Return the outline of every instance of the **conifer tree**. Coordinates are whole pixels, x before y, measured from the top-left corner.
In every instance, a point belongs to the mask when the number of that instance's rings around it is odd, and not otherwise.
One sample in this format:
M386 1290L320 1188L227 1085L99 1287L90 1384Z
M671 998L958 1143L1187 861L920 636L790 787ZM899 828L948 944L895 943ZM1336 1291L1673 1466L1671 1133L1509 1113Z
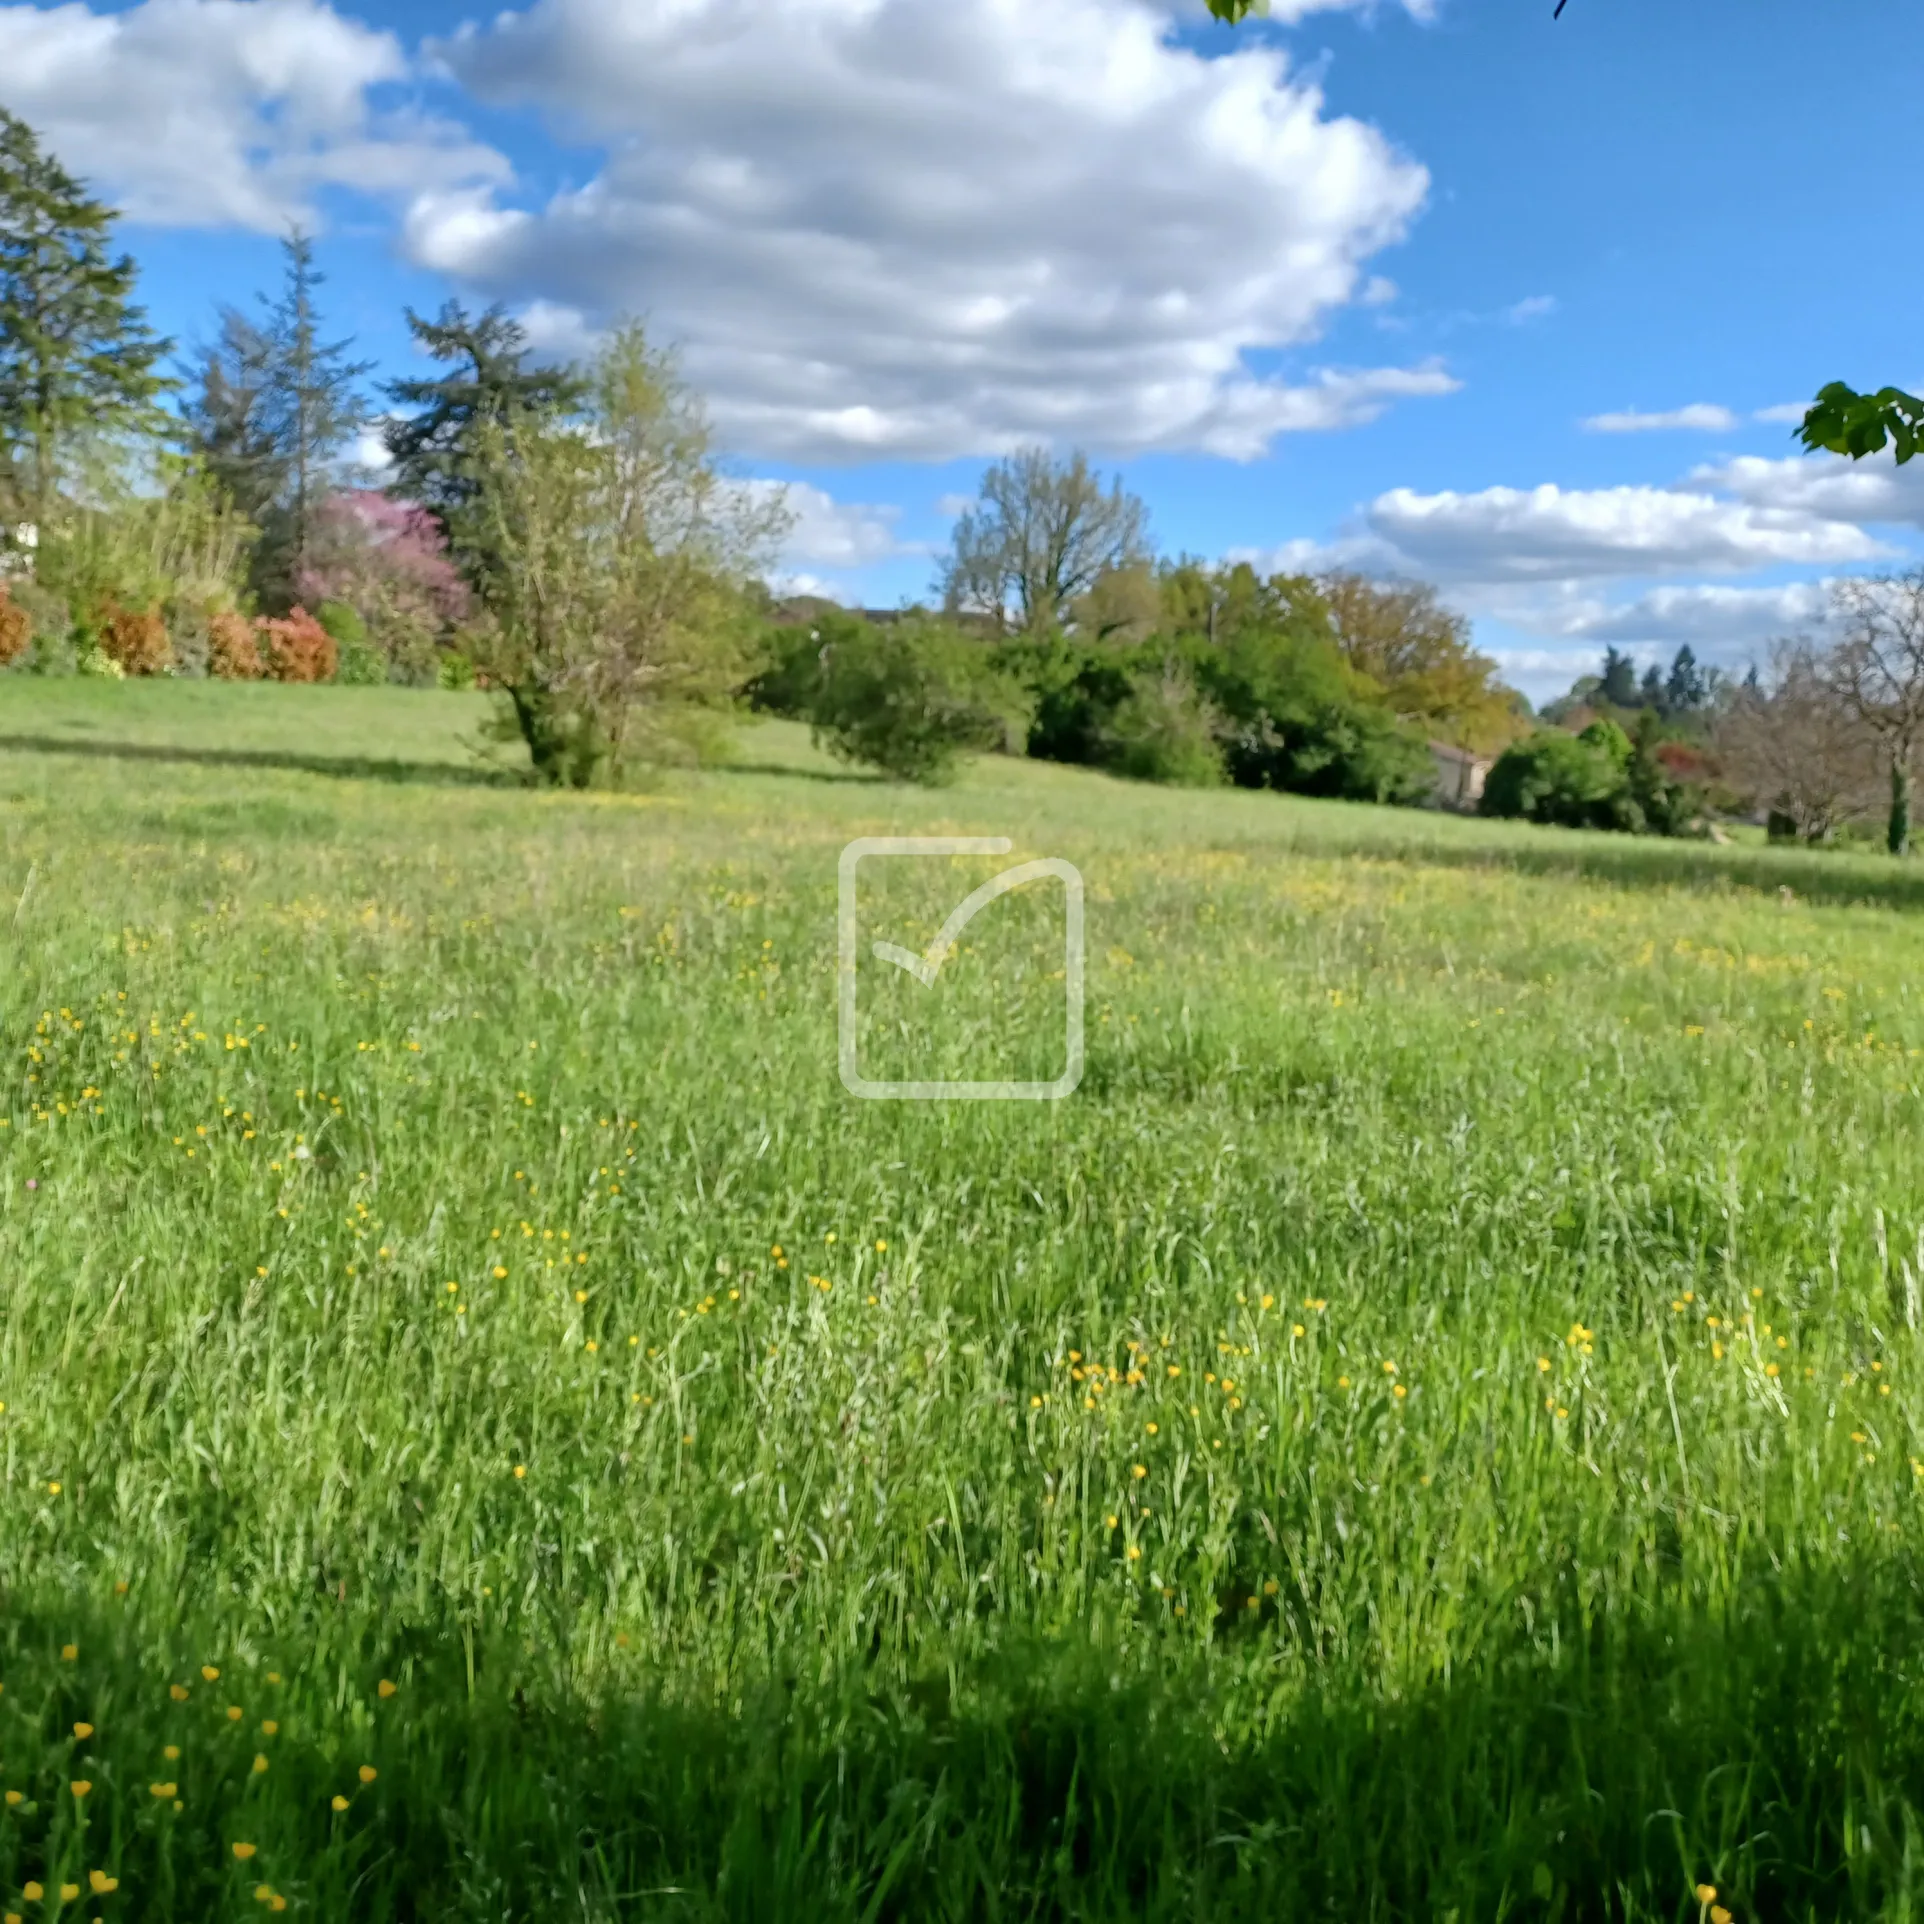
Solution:
M63 450L79 430L160 432L166 424L155 399L174 383L154 370L173 344L153 334L132 295L137 271L130 255L108 253L115 214L49 155L26 123L0 107L0 472L11 471L17 489L38 520L48 520L58 495Z
M529 346L526 330L497 304L472 315L456 300L447 301L432 321L407 309L406 317L418 348L434 361L457 364L450 373L434 377L401 379L387 384L387 398L410 413L390 419L383 436L394 467L388 492L427 509L448 530L478 493L477 433L483 423L566 415L580 406L587 394L587 382L573 367L525 367Z

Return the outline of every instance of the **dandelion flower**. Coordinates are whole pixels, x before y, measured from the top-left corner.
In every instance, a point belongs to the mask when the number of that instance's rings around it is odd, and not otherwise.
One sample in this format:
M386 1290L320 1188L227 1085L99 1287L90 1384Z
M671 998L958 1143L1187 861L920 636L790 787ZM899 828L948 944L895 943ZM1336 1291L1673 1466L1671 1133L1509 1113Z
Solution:
M1710 1912L1711 1924L1733 1924L1733 1914L1727 1909L1720 1905L1712 1905Z
M173 1798L177 1793L177 1784L170 1782L156 1782L149 1785L150 1794L157 1800L165 1800Z
M24 1794L16 1789L10 1789L5 1794L5 1801L8 1807L16 1807L24 1800Z
M257 1753L254 1758L252 1768L255 1774L265 1773L269 1768L269 1759L263 1754Z
M73 1732L76 1739L83 1741L92 1736L95 1728L92 1724L84 1722L76 1722L73 1726Z
M397 1686L390 1680L382 1678L377 1686L377 1695L384 1700L396 1694Z
M370 1784L376 1780L378 1773L375 1767L363 1764L358 1771L359 1780L364 1784Z
M527 1472L525 1464L518 1464L514 1466L513 1473L517 1479L525 1479Z
M118 1888L118 1880L102 1871L96 1869L89 1872L89 1884L93 1893L97 1895L109 1894Z
M77 1645L70 1643L63 1646L61 1654L63 1660L70 1662L77 1660L78 1651Z
M234 1842L231 1847L234 1856L237 1860L245 1862L251 1859L256 1855L257 1848L252 1842Z
M30 1902L39 1902L44 1896L44 1888L36 1881L29 1880L23 1887L23 1896Z
M261 1726L262 1732L270 1737L278 1734L279 1724L274 1720L264 1720Z
M1127 1554L1128 1560L1133 1561L1139 1560L1141 1555L1140 1547L1132 1544L1128 1547Z
M1132 1477L1139 1480L1146 1478L1147 1472L1145 1465L1137 1464L1132 1467Z
M1699 1883L1695 1888L1694 1894L1700 1904L1707 1905L1715 1901L1717 1894L1717 1888L1713 1885L1705 1883Z
M349 1807L349 1800L346 1796L336 1793L331 1800L331 1807L336 1813L345 1812Z
M237 1722L241 1720L244 1714L242 1708L237 1705L229 1705L226 1712L227 1719L231 1722Z
M180 1749L178 1745L170 1744L163 1748L163 1756L167 1761L176 1761L180 1755Z
M204 1681L211 1683L218 1680L221 1673L217 1666L203 1665L201 1672Z
M256 1901L263 1904L268 1903L274 1894L270 1885L262 1884L256 1887L253 1894Z
M78 1800L84 1800L90 1793L93 1786L90 1780L82 1780L70 1781L70 1789L74 1797Z

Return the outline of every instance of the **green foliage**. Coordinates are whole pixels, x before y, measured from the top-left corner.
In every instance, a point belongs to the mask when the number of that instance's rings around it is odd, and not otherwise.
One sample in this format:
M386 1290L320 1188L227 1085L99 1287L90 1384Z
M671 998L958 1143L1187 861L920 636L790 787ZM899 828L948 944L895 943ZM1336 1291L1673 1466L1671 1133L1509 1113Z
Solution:
M368 630L358 611L347 603L335 600L327 600L319 603L314 613L321 626L341 648L366 647L368 640Z
M686 734L662 714L668 707L720 707L731 701L743 678L748 591L789 522L783 501L751 495L722 475L702 405L681 380L672 356L652 348L638 325L615 330L591 371L581 412L569 417L523 414L481 420L474 431L480 490L455 519L455 546L478 566L477 590L488 619L473 631L491 682L504 697L499 727L525 741L539 779L575 787L617 778Z
M1647 826L1642 812L1633 799L1629 780L1633 748L1627 736L1612 722L1600 721L1574 736L1555 730L1539 733L1507 748L1490 770L1479 807L1486 816L1522 819L1548 825L1637 831Z
M175 383L154 372L173 344L150 333L143 309L131 301L137 273L131 256L109 257L108 242L116 216L40 148L32 128L0 106L0 481L13 469L37 521L49 521L62 483L69 445L76 436L156 433L164 423L155 400Z
M394 404L413 411L389 422L382 432L393 466L389 492L425 508L448 530L458 524L480 488L478 429L483 422L502 422L519 415L571 415L587 400L586 378L575 368L525 367L529 345L525 329L498 305L471 315L458 300L449 300L432 321L407 308L406 319L418 350L437 362L458 364L446 375L390 381L385 392ZM486 556L467 557L485 574ZM470 541L477 530L468 523Z
M64 604L83 645L97 636L111 606L160 610L168 625L204 626L209 613L234 607L245 577L255 530L232 510L201 461L154 450L150 443L95 443L78 447L73 470L80 484L42 527L35 562L37 582Z
M1821 389L1798 430L1803 446L1810 451L1832 451L1858 460L1891 446L1897 465L1906 464L1924 443L1924 401L1894 386L1862 394L1842 382L1832 382Z
M1591 723L1582 730L1577 739L1602 755L1620 775L1628 770L1634 747L1629 736L1619 724L1606 717Z
M1161 673L1138 673L1101 732L1099 764L1131 778L1183 786L1213 787L1225 781L1220 716L1199 690L1185 663L1173 656L1165 659Z
M438 658L436 684L442 691L459 692L470 690L475 686L476 672L472 658L464 650L450 649L442 652Z
M1300 621L1287 630L1252 629L1236 633L1214 648L1192 649L1190 659L1200 689L1223 714L1226 766L1231 780L1240 786L1284 789L1303 794L1388 803L1414 803L1433 787L1433 765L1425 741L1368 698L1367 686L1349 670L1331 641L1314 626Z
M1027 703L988 649L929 617L910 617L878 627L846 614L820 623L813 685L796 661L806 712L818 739L844 759L870 765L899 780L935 786L952 779L963 754L1004 749L1022 740L1028 723Z

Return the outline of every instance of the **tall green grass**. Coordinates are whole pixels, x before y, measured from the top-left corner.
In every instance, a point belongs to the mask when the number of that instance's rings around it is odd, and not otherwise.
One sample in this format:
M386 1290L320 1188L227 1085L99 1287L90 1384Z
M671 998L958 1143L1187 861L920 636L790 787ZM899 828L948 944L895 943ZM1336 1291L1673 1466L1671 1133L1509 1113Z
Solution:
M1918 1290L1924 1283L1916 885L1896 863L1640 845L1244 795L1175 795L1001 761L932 796L843 775L780 726L747 735L737 765L628 797L566 798L457 778L477 711L451 696L7 685L0 735L47 743L0 760L0 1040L9 1079L0 1138L0 1788L0 1911L201 1920L288 1911L330 1918L1703 1918L1915 1917L1924 1889ZM1089 1062L1062 1105L857 1103L835 1075L835 856L856 833L990 833L1078 864L1089 888ZM934 991L864 975L877 1059L1043 1052L1056 928L1041 897L992 909ZM994 859L888 877L876 931L916 945Z

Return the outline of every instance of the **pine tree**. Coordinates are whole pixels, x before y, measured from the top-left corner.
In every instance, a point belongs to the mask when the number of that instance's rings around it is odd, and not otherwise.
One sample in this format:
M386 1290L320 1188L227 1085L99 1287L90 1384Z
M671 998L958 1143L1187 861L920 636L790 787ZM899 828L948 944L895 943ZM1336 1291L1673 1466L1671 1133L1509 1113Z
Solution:
M461 363L454 372L432 378L402 379L389 383L385 393L396 405L417 411L389 421L383 439L395 467L388 491L428 509L445 528L474 497L478 488L475 462L477 429L484 421L505 421L517 414L550 415L573 412L584 400L588 384L570 367L526 368L527 331L498 305L471 316L458 301L449 300L432 321L408 309L405 315L418 347L434 361Z
M160 432L165 424L155 399L174 384L154 370L174 344L151 333L143 309L131 300L137 272L131 256L109 257L108 244L115 215L42 149L27 124L0 107L0 472L11 470L37 519L47 520L57 497L63 448L78 430Z
M1613 646L1608 646L1599 683L1599 692L1603 700L1617 707L1628 708L1637 705L1637 679L1633 658Z
M268 419L267 396L271 350L267 334L254 322L234 308L222 308L218 340L200 351L196 389L184 409L190 435L211 477L235 508L259 525L282 495L288 480L288 460Z
M274 557L290 583L306 566L314 513L326 498L339 456L368 417L368 406L355 385L375 364L345 359L352 338L323 344L314 294L325 278L314 264L312 240L297 226L282 242L286 263L282 294L270 307L264 334L266 354L262 426L286 465Z
M1667 707L1675 712L1688 713L1704 706L1708 698L1709 690L1704 672L1698 667L1694 653L1687 643L1678 648L1669 672L1665 693Z
M1664 681L1662 671L1654 661L1647 667L1639 685L1638 696L1638 706L1649 711L1659 711L1664 707L1665 697Z

